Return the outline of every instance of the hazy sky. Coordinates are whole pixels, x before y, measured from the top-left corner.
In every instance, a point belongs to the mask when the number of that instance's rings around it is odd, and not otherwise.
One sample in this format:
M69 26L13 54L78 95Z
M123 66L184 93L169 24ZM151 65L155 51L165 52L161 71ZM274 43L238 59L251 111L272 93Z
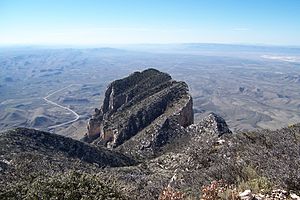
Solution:
M300 0L0 0L0 44L73 44L78 45L85 44L90 45L119 43L123 44L134 43L182 43L186 42L217 43L273 44L278 45L300 45Z

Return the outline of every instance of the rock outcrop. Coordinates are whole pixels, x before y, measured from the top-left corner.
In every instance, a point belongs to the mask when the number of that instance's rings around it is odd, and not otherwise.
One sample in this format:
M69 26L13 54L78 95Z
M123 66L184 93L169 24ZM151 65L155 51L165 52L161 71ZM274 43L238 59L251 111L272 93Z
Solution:
M125 78L112 82L108 87L105 93L105 97L101 109L95 109L95 113L88 123L88 132L83 140L89 142L102 146L112 148L116 148L127 142L126 146L135 146L142 151L148 151L150 148L152 152L157 148L164 145L171 138L175 136L171 133L167 134L168 130L172 129L176 126L183 127L187 127L193 123L193 108L192 98L188 92L188 87L186 83L178 81L172 80L171 76L154 69L148 69L141 72L136 72ZM175 125L170 126L171 123Z
M201 120L198 124L194 124L189 127L189 131L196 132L197 134L206 133L206 134L209 133L218 136L222 136L223 134L232 133L230 129L228 128L227 124L223 118L214 113L210 113L210 114Z

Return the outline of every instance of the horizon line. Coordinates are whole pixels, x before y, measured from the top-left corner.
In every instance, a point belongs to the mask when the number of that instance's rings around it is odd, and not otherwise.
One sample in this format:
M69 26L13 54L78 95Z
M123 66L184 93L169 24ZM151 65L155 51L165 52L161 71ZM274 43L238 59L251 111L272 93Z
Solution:
M46 44L40 43L41 44L36 43L28 44L19 43L19 44L15 43L9 44L1 44L0 42L0 48L7 47L32 47L30 48L39 47L56 47L60 48L73 47L84 47L93 48L102 47L100 48L109 47L107 48L114 46L114 47L119 46L157 46L161 45L165 46L172 45L215 45L236 46L242 46L273 47L296 48L300 48L300 43L299 45L281 44L256 43L230 43L210 42L177 42L179 43L174 42L171 42L167 43L107 43L87 44L50 44L44 43Z

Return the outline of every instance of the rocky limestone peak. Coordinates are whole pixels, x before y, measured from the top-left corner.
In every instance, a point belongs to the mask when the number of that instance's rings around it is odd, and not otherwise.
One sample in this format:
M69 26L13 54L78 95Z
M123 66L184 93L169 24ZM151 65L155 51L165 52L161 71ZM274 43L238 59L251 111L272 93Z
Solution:
M130 101L135 97L146 91L147 91L155 86L167 81L171 80L171 76L165 73L163 73L155 69L148 69L141 72L135 72L125 78L114 81L109 85L105 93L105 98L103 103L102 108L103 113L114 112L119 108L126 103Z
M198 133L208 133L220 136L224 134L232 133L228 126L226 122L223 118L218 115L214 113L210 113L210 114L201 120L198 124L194 124L189 127L189 130Z
M162 137L161 129L167 132L169 121L181 127L186 127L194 123L192 98L188 92L188 85L184 82L173 80L170 75L166 74L154 69L148 69L141 72L136 72L125 78L112 82L108 87L105 93L105 97L101 109L95 109L95 113L88 123L88 132L83 140L89 142L102 146L113 148L117 147L127 142L127 145L131 143L131 146L137 142L143 151L149 150L148 147L151 147L151 151L166 142L170 137ZM162 142L160 138L165 138Z
M185 82L173 80L170 75L166 74L154 69L148 69L141 72L136 72L123 79L113 81L108 87L105 93L105 97L101 109L95 109L95 113L88 123L88 132L83 140L99 146L104 146L109 148L113 148L122 153L139 160L154 158L174 148L174 143L182 143L181 140L190 140L186 138L198 138L201 133L208 133L212 135L219 136L227 133L231 133L224 119L213 113L210 114L197 124L194 124L193 103L191 95L188 92L188 87Z

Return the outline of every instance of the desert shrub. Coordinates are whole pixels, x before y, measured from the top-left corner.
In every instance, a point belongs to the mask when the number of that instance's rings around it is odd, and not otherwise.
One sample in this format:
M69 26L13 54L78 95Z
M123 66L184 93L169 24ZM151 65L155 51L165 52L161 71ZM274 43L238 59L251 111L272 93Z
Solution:
M259 177L259 175L258 175L256 170L251 166L245 166L242 170L243 175L244 179L249 180L254 179Z
M167 186L169 187L165 187L161 193L159 197L159 200L183 200L185 198L185 194L183 192L177 191L171 187Z
M274 188L274 186L267 178L263 177L259 177L251 180L245 181L240 182L238 185L238 189L239 191L243 191L249 189L256 193L267 193L272 191L272 188Z
M251 166L247 166L242 169L242 175L243 179L239 178L238 178L237 182L237 186L239 191L243 191L249 189L250 189L255 192L261 193L262 191L265 193L270 192L274 186L274 185L270 180L265 177L259 175L255 169Z
M79 199L126 199L111 187L102 182L96 175L92 175L83 173L74 172L70 172L65 174L61 174L53 177L39 177L35 179L32 183L20 183L4 193L0 193L0 199L66 199L68 200Z
M203 186L201 190L202 194L202 200L218 200L216 199L225 200L238 200L238 194L235 187L233 185L229 185L225 183L225 182L221 180L222 181L214 181L210 184L211 185Z

